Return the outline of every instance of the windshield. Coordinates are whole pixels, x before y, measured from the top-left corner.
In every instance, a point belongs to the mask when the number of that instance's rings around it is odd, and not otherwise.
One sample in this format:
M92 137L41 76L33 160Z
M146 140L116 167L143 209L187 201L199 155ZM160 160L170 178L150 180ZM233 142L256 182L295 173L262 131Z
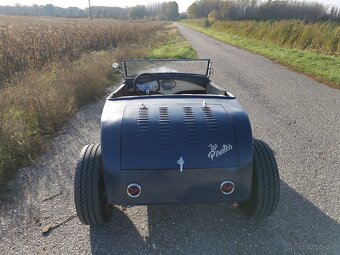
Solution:
M141 73L186 73L202 75L209 76L209 72L210 60L208 59L201 59L193 60L189 59L177 60L151 60L145 59L147 60L127 60L123 62L126 76L127 77L135 76Z

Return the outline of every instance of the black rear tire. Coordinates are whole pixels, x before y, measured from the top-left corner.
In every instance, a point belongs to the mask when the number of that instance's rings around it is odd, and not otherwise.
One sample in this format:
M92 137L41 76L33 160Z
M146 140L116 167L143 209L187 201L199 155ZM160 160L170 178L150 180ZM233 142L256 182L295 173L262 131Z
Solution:
M101 156L101 150L100 145L90 144L83 148L80 154L75 175L74 184L74 193L75 205L78 218L83 224L90 225L101 225L108 221L112 213L112 206L108 205L105 194Z
M260 218L268 216L273 213L274 213L277 207L279 199L280 187L280 182L279 173L276 161L273 153L269 146L263 141L254 139L253 142L253 176L251 196L248 200L239 203L239 206L242 211L249 216L256 218Z

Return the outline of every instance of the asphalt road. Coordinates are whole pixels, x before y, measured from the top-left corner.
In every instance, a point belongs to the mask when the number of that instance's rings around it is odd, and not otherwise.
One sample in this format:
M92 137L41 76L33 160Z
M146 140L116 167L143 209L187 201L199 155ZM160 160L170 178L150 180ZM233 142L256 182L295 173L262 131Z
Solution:
M276 153L281 177L281 199L276 213L270 217L261 221L253 221L242 215L238 209L224 204L200 205L183 205L135 207L125 212L116 207L112 220L104 227L90 227L81 225L75 215L73 203L73 178L76 159L82 146L99 140L99 126L103 100L80 109L76 114L53 139L47 151L33 167L21 169L16 179L11 182L5 195L1 198L0 213L0 254L88 254L296 254L340 254L340 114L340 91L328 87L302 75L290 71L284 67L264 58L222 43L180 26L180 30L197 51L200 57L210 57L214 63L214 73L211 79L236 95L249 114L252 124L254 136L268 142ZM41 227L52 225L52 231L44 236L41 232Z

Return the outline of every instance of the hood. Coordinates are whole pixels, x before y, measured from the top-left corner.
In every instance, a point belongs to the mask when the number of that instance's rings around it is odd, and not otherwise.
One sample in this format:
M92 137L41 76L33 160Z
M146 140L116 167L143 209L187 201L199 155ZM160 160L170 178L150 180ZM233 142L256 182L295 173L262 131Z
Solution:
M170 104L145 104L141 102L137 104L130 104L126 106L122 120L121 139L121 169L129 170L176 169L197 169L237 167L239 165L238 154L238 150L234 127L231 119L225 108L220 104L209 104L209 106L204 106L201 104L174 103Z

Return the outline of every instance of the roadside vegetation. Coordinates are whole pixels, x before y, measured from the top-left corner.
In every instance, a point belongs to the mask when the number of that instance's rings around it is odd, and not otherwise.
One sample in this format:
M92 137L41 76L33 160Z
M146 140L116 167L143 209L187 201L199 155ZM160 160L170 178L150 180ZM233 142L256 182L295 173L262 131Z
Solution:
M340 24L333 22L327 22L305 23L301 21L292 20L286 21L218 21L210 17L210 19L182 20L182 23L187 26L221 41L237 46L267 57L287 66L292 69L305 74L340 89Z
M53 134L74 114L78 107L96 99L104 94L108 86L112 86L118 78L111 72L111 64L127 58L149 58L153 57L162 58L175 57L180 58L195 57L195 52L184 40L174 26L167 23L152 22L132 23L109 21L91 24L84 22L78 21L73 25L66 21L59 20L48 23L42 21L29 19L8 25L5 32L8 38L21 38L5 44L0 44L0 51L7 56L13 56L13 64L6 68L6 81L2 80L0 91L0 190L5 180L14 173L18 167L34 163L37 157L46 146L49 137ZM17 66L20 60L26 60L25 66ZM29 32L25 33L25 26Z
M190 43L183 39L183 38L178 29L172 26L173 27L169 27L168 33L168 37L161 39L163 38L157 38L158 42L157 45L161 43L161 45L152 49L148 55L148 58L155 58L157 59L162 58L175 59L192 58L196 58L197 54L195 50L191 47ZM161 40L165 40L162 44L161 41ZM162 33L161 37L165 36Z

